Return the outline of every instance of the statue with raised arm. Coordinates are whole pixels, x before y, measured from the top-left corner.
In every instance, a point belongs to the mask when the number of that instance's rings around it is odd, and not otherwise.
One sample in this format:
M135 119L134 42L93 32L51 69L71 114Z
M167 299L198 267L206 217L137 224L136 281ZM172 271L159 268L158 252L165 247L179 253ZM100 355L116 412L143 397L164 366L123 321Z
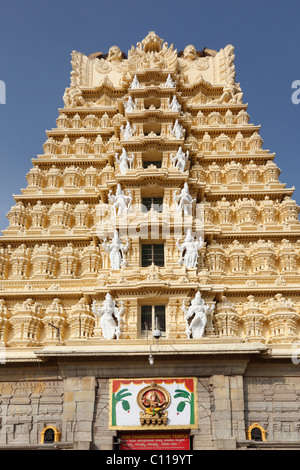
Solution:
M212 312L214 308L207 305L201 297L199 290L193 299L189 308L185 307L185 300L181 308L185 315L186 325L186 333L188 338L198 339L202 337L204 333L207 321L207 314Z
M116 193L117 194L113 195L111 190L109 191L108 198L109 200L112 204L114 208L114 212L115 216L120 216L129 211L132 201L132 195L130 190L127 190L128 195L125 195L124 191L121 188L121 186L118 182L117 186Z
M130 122L128 120L125 127L123 124L120 129L122 134L123 134L124 139L127 141L132 137L133 137L136 131L136 126L131 126Z
M102 307L96 307L96 300L93 301L92 307L92 311L95 315L100 317L100 325L102 330L103 338L108 339L119 338L121 334L121 319L124 309L123 302L120 302L120 308L117 308L116 303L112 298L110 294L107 293Z
M132 164L134 159L134 155L133 154L129 157L125 149L123 147L121 155L119 156L117 152L115 155L115 159L116 161L119 165L120 173L123 175L125 175L129 169L132 169Z
M127 252L129 247L129 243L127 239L126 246L122 243L117 230L115 230L113 239L111 243L106 242L106 237L103 241L103 247L109 254L111 269L119 269L123 266L126 266L126 259L125 255Z
M189 151L188 150L185 154L182 150L182 147L180 146L178 150L176 155L171 154L171 157L174 167L179 169L180 172L184 172L185 170L186 163L188 160L189 155Z
M196 268L198 261L198 251L203 247L203 241L200 236L198 241L194 239L191 233L191 229L188 229L184 241L180 246L179 241L180 239L177 240L176 246L180 253L180 258L178 264L180 265L184 264L188 268Z
M175 126L169 126L169 130L172 136L173 136L178 140L182 139L184 137L185 131L181 125L179 123L177 118L174 125Z
M184 186L179 195L177 190L174 194L173 198L175 205L177 211L183 211L185 216L186 215L192 215L192 204L197 200L192 198L189 192L188 184L184 182Z

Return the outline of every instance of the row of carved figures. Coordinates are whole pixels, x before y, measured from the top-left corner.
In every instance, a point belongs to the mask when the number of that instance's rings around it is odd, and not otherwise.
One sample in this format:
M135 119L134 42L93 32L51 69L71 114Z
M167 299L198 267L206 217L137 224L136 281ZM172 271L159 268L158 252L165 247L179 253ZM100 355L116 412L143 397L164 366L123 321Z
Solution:
M115 192L109 191L108 198L108 203L101 202L95 205L88 204L82 201L75 205L61 201L50 206L39 201L34 205L25 205L21 202L16 203L7 214L10 226L2 233L7 234L27 230L60 230L64 231L75 230L97 230L102 226L111 224L115 225L118 216L126 216L126 223L131 225L154 221L144 213L142 199L137 202L133 201L133 193L129 190L123 191L119 183ZM245 227L255 224L281 226L298 224L299 207L294 200L286 196L282 202L274 201L267 197L260 202L247 198L239 199L233 202L229 201L224 198L220 201L213 203L204 200L202 203L196 203L196 199L191 195L187 182L182 189L173 191L171 200L163 201L162 206L153 210L159 210L161 221L172 225L172 220L179 222L181 218L195 214L197 218L201 217L201 222L207 228L217 224L224 224ZM150 212L151 218L154 212Z
M4 299L0 299L0 340L8 345L21 346L27 346L53 342L94 338L102 338L108 340L130 338L138 338L140 333L138 317L138 311L133 313L130 301L114 300L108 292L102 302L94 300L90 304L83 298L71 306L67 305L58 298L54 298L51 304L44 305L30 298L10 306ZM299 337L299 309L291 299L286 299L280 294L263 302L257 302L252 295L248 297L248 301L238 305L231 302L224 296L219 303L206 303L198 290L193 298L183 300L181 305L176 305L176 323L171 325L169 333L177 338L200 339L205 336L224 337L238 337L245 340L277 342L284 342L294 340ZM131 325L136 321L136 326L128 330L129 316Z
M264 165L258 165L251 161L246 166L233 160L221 166L214 162L206 168L198 163L193 165L190 172L192 178L196 178L198 182L214 185L249 184L261 184L278 183L278 178L280 174L280 170L275 163L270 160ZM55 188L96 188L105 184L108 179L114 179L115 175L115 170L112 166L106 165L103 169L98 169L91 165L86 169L82 169L79 165L71 165L61 169L54 165L49 170L42 170L39 166L35 166L27 173L26 178L28 182L28 189ZM188 169L189 151L184 151L180 145L177 151L164 156L162 162L162 166L166 168L176 168L183 173ZM134 155L128 155L127 152L123 151L115 155L115 162L118 163L119 170L122 174L126 174L134 166Z
M133 244L127 239L121 239L116 231L110 242L105 239L97 246L92 243L84 248L79 248L70 243L63 247L59 247L47 243L37 244L32 249L23 244L14 249L10 246L0 249L0 278L5 279L44 279L61 278L69 279L84 276L99 276L103 269L119 269L123 266L134 267L140 266L139 246ZM285 239L277 244L270 241L261 240L244 245L236 240L228 246L215 242L205 247L201 238L197 239L188 232L184 238L174 240L165 247L165 267L183 266L190 268L208 269L208 274L236 274L245 275L250 273L273 274L277 272L284 274L299 274L300 262L300 241L293 243Z
M65 113L59 115L56 121L58 129L66 130L67 129L103 129L118 126L123 134L126 128L127 130L134 128L128 120L126 125L121 124L124 120L124 116L118 112L111 118L106 112L100 116L93 114L84 115L81 117L78 113L70 119ZM185 113L185 119L194 126L209 126L232 125L243 126L249 124L249 115L245 110L241 110L235 115L229 108L224 115L221 113L216 111L209 113L207 116L200 110L194 118L189 113ZM180 110L180 108L176 101L173 99L166 109L175 109ZM151 106L147 109L152 110ZM162 108L165 109L166 105Z
M67 134L63 139L55 139L52 135L47 139L43 145L44 155L96 155L106 152L114 151L116 146L120 144L120 139L114 134L110 137L102 138L100 133L97 137L92 139L82 136L72 140ZM257 131L254 131L250 137L244 136L239 130L234 136L226 134L225 132L220 133L217 137L212 137L208 132L204 132L202 136L190 135L188 142L192 141L194 151L211 152L215 151L220 152L240 151L238 152L262 150L263 141ZM183 140L187 130L176 120L174 125L167 123L164 125L159 126L158 130L152 131L145 134L141 128L137 136L139 140L145 137L152 138L162 137L173 140ZM133 137L133 135L129 137L124 137L125 141Z
M103 113L100 117L94 114L85 115L81 117L78 113L70 119L66 114L62 113L56 120L57 125L57 129L63 130L72 129L102 129L119 127L124 139L128 141L130 137L142 135L142 129L144 128L139 126L138 122L131 124L128 119L125 126L123 115L119 113L115 114L111 119L107 113ZM199 111L196 116L192 117L189 113L185 113L185 120L190 125L198 127L231 125L242 126L248 125L250 117L246 110L241 110L235 115L229 108L224 115L216 111L210 113L206 116L202 111ZM173 98L171 104L168 104L168 109L176 107L179 112L181 108ZM149 110L155 110L154 106L149 106ZM165 105L162 109L166 109Z
M244 165L233 160L232 161L221 166L214 162L205 168L198 163L191 167L191 177L196 178L198 182L214 185L250 184L262 184L279 183L278 179L281 171L273 161L269 160L263 165L258 165L252 160L247 164Z

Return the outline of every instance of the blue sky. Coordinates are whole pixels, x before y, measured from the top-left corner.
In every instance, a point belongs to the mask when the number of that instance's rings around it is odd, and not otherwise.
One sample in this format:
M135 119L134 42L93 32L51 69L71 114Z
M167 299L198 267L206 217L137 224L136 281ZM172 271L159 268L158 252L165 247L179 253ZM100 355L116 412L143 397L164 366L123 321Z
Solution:
M6 214L14 203L13 194L20 194L20 189L28 186L25 176L32 166L31 159L42 152L42 146L46 139L45 130L55 127L59 107L63 107L62 97L65 87L69 86L71 51L75 50L88 54L99 51L106 53L111 45L118 45L125 53L152 30L180 52L187 44L194 44L199 51L205 47L218 50L229 44L235 45L237 80L241 85L248 108L251 123L261 125L261 135L264 141L264 148L276 153L275 161L282 171L280 180L290 187L296 186L294 197L300 205L300 106L292 103L292 82L300 79L300 64L299 60L300 44L300 0L214 0L150 0L0 0L0 79L6 84L6 104L0 104L0 230L8 226Z

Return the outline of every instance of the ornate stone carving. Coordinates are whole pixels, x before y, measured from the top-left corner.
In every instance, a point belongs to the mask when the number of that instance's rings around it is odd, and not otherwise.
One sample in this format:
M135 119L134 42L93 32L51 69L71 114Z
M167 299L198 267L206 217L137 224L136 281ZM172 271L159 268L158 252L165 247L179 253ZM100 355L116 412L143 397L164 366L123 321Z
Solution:
M184 215L192 215L192 208L193 204L196 200L196 198L192 198L189 191L188 184L189 183L184 183L184 186L181 191L179 195L178 193L178 189L177 192L176 190L173 196L173 200L175 204L176 210L182 212L183 210Z
M122 300L120 303L120 307L117 309L116 302L112 299L111 294L107 293L102 307L96 307L96 300L93 301L92 308L93 313L100 318L100 323L102 334L105 339L112 339L114 338L119 339L122 333L121 329L121 325L122 317L124 310L124 306Z
M129 140L135 135L137 129L135 125L133 126L132 127L129 121L127 121L126 126L122 125L120 129L122 134L123 134L124 140L128 141Z
M129 244L128 239L125 245L122 243L117 230L115 230L113 238L111 243L107 243L105 238L103 242L103 248L109 253L110 265L111 269L119 269L123 266L127 265L126 257L125 256L129 248Z
M134 160L134 155L128 156L127 151L123 148L120 157L116 152L115 157L116 162L119 166L119 170L122 175L125 175L128 171L132 169L132 165Z
M198 291L195 296L191 303L189 308L187 309L184 301L182 306L182 310L185 315L186 325L186 330L185 332L188 338L199 339L203 336L205 329L207 321L207 315L212 313L214 308L206 304L202 298L200 292Z
M184 152L182 151L182 147L180 146L176 154L176 155L171 154L171 158L174 166L176 169L177 167L179 171L183 173L185 171L187 160L188 162L189 155L189 151Z
M118 183L115 196L113 195L111 190L109 191L108 198L112 205L113 205L115 218L117 216L121 216L128 212L130 208L132 201L132 194L130 190L127 190L128 195L126 196L124 192L121 188L121 185Z
M41 305L37 302L30 298L29 298L21 304L17 303L14 307L14 311L13 315L10 320L14 331L13 344L17 346L35 346L39 344L40 335L42 327Z
M95 323L95 320L90 308L84 298L81 298L72 308L67 320L70 327L70 339L74 340L78 339L82 339L86 340L92 336Z
M203 247L203 241L201 237L199 237L199 241L195 240L191 233L191 229L188 229L184 241L180 246L178 239L176 244L177 248L180 252L180 258L178 262L179 266L183 264L188 268L196 268L198 261L198 255L199 257L198 251Z
M185 134L185 131L182 125L179 124L178 119L176 119L176 120L173 127L171 126L169 126L169 130L171 135L172 136L176 139L179 140L183 139Z

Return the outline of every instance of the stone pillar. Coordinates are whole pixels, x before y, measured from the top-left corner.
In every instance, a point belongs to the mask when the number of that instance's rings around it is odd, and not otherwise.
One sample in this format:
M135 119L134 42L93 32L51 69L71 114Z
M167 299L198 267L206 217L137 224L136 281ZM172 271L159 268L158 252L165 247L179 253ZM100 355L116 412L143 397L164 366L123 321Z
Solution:
M213 436L216 449L236 449L236 440L232 434L232 415L231 408L230 385L230 377L222 375L212 375L210 382L212 388L213 398L213 405L212 422Z
M244 441L246 440L244 412L245 412L244 405L244 392L243 375L237 375L235 376L229 376L230 384L231 410L232 414L232 426L233 436L239 441Z
M70 378L65 380L64 422L66 441L74 441L74 449L79 450L87 450L91 449L93 429L96 385L95 377L87 377L79 378Z
M237 375L227 376L223 375L213 375L210 379L210 383L213 401L212 424L215 448L220 449L236 449L236 441L245 441L246 437L245 432L244 407L244 398L243 375Z

